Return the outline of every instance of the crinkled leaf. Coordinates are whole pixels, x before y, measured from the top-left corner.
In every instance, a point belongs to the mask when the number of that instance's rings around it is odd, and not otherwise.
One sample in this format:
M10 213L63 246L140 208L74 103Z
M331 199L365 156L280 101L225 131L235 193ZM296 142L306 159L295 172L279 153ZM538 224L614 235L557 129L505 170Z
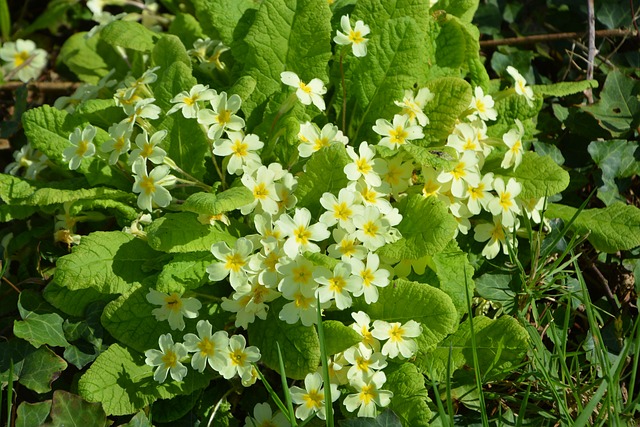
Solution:
M288 324L278 318L279 313L286 302L283 297L271 303L266 320L256 319L254 323L249 325L249 344L256 346L261 350L261 360L266 366L279 372L279 365L278 352L276 343L279 344L283 359L287 377L294 379L303 379L308 373L316 371L320 363L320 346L318 336L314 327L303 326L300 321L294 324Z
M429 426L432 415L427 403L429 400L425 386L424 377L412 363L404 363L400 364L392 364L384 370L388 381L384 384L383 389L390 390L394 394L389 407L397 416L405 426L425 427Z
M572 225L573 231L583 236L590 232L588 239L598 251L612 253L622 250L628 250L640 245L640 211L637 207L620 203L615 203L610 206L600 209L587 209L582 211ZM569 206L550 204L546 212L548 218L560 218L568 223L578 209Z
M145 415L144 411L139 411L127 424L123 424L123 425L119 427L152 427L152 425L146 415Z
M104 426L108 425L105 412L99 403L91 403L84 401L81 397L63 390L56 390L53 394L51 413L52 422L49 424L53 427L67 427Z
M411 155L415 161L421 165L428 165L438 170L442 169L449 170L454 166L454 162L457 157L455 150L450 147L442 147L438 149L428 148L410 144L404 144L401 149Z
M486 162L482 172L494 172L495 175L503 177L506 181L513 176L522 186L522 191L519 197L524 199L529 198L540 198L546 196L551 196L559 193L566 189L569 184L569 174L563 169L549 156L541 156L533 152L525 152L522 159L522 162L514 172L513 168L503 169L500 165L502 158L495 158Z
M581 108L594 116L600 123L605 128L614 136L624 135L629 133L631 129L635 129L640 123L640 100L637 95L640 95L640 82L618 70L614 70L608 74L603 88L600 94L600 100L594 104L582 106Z
M478 7L479 1L477 0L439 0L432 8L435 10L443 10L450 14L455 16L466 22L471 22L472 19Z
M73 249L72 253L63 257L58 260L55 275L55 280L59 285L72 290L91 288L101 293L117 294L125 292L135 285L141 283L151 276L145 268L145 264L161 255L149 247L146 242L131 235L120 231L112 232L95 232L83 237L81 244Z
M125 48L141 52L150 52L153 48L159 36L139 23L131 21L117 20L110 23L102 29L100 34L101 40L111 45Z
M188 173L199 179L203 177L205 170L204 163L210 148L206 135L200 127L196 120L184 118L180 111L170 115L165 115L157 124L157 128L167 130L168 134L162 143L169 157ZM153 88L158 106L167 112L172 106L171 99L181 92L190 90L198 81L192 76L190 67L181 62L175 62L161 72Z
M515 318L508 316L503 316L497 319L492 319L482 316L473 317L476 346L480 373L482 378L489 380L498 378L509 372L512 367L520 363L528 348L528 334ZM473 372L474 368L472 349L472 338L469 322L465 320L455 333L439 344L437 348L426 357L422 363L423 371L439 381L446 381L447 364L451 363L451 373L459 369L465 371L461 374L470 382L475 381Z
M443 203L435 198L425 198L420 195L411 195L402 199L396 206L404 218L397 227L402 236L400 240L382 247L376 252L380 255L395 261L407 259L418 259L428 255L433 255L442 250L452 238L457 224Z
M16 420L15 427L39 427L45 424L45 422L48 418L52 403L50 399L42 402L30 403L24 401L18 406L16 414Z
M68 168L68 163L63 161L62 156L64 149L71 146L68 137L77 127L84 128L88 123L81 118L46 105L41 107L29 110L23 115L23 124L25 133L33 146L44 153L52 161L64 169ZM131 183L122 173L112 168L104 161L95 156L89 159L83 159L77 171L83 174L91 185L106 184L123 189L130 189ZM96 127L97 132L94 141L98 151L101 143L109 139L108 132Z
M220 242L234 243L236 239L228 231L218 224L214 225L204 225L197 221L197 215L187 212L182 213L168 214L156 220L146 229L149 246L156 250L173 253L178 252L196 252L209 251L212 244Z
M201 192L190 195L185 202L181 205L181 209L185 211L209 215L216 215L232 211L250 203L254 200L252 191L243 186L241 187L234 187L217 194Z
M79 104L74 111L74 115L80 116L94 125L107 129L115 123L118 123L126 117L121 107L116 107L114 99L88 99Z
M155 286L158 291L167 293L172 292L183 292L188 289L197 288L208 282L208 274L205 269L215 261L211 252L200 252L180 253L176 254L172 260L165 264L159 275Z
M452 240L444 249L433 256L432 260L439 283L434 283L434 286L445 292L451 299L457 310L459 319L468 311L467 298L467 294L473 297L475 285L473 279L474 269L470 263L466 254L458 246L455 240Z
M193 0L192 2L196 11L196 15L199 19L205 33L212 38L222 40L226 45L230 45L238 36L234 34L238 23L247 10L256 8L256 2L252 0L219 0L215 1L205 0Z
M446 77L430 81L426 86L434 94L434 98L430 101L426 103L424 110L430 122L425 128L425 139L416 143L418 145L432 145L440 141L445 141L454 128L455 124L462 112L468 109L471 102L472 94L471 86L465 81L459 78Z
M298 179L298 186L295 193L298 198L298 205L306 207L313 213L318 213L322 208L319 201L323 194L327 192L337 195L340 189L345 188L349 181L343 170L346 165L351 162L346 152L345 147L340 144L334 144L313 154L306 165L306 170Z
M175 17L172 21L168 29L169 33L179 37L179 38L187 49L190 49L198 38L204 39L205 36L200 24L194 16L188 13L179 13L175 13Z
M145 364L145 356L130 349L113 343L108 350L101 354L86 372L81 377L78 384L78 391L83 398L90 402L100 402L107 415L123 415L132 414L159 399L166 399L178 395L190 394L194 390L206 387L213 375L207 370L203 375L191 369L182 382L175 382L169 377L164 383L160 384L153 380L153 368ZM158 347L156 342L153 348Z
M244 40L247 47L247 55L243 74L254 77L257 83L255 91L243 103L243 110L247 116L249 126L253 126L259 121L261 113L260 109L255 113L256 108L263 104L272 95L283 90L288 91L281 81L280 74L284 71L294 71L303 81L308 82L315 77L328 84L327 64L331 56L331 41L333 34L330 23L331 13L327 2L311 0L295 0L289 1L277 0L261 3L254 20Z
M525 130L527 127L524 119L536 117L542 108L543 102L543 97L538 95L535 97L530 106L525 96L519 95L514 90L503 97L496 99L494 107L498 116L495 124L489 126L488 135L501 138L504 133L508 132L510 128L514 127L515 119L521 120L525 125Z
M101 41L99 35L95 35L90 38L86 38L87 32L79 32L70 36L64 43L60 51L59 58L65 65L83 81L92 84L96 84L103 77L108 74L111 69L115 67L118 71L119 75L124 76L127 65L120 55L116 53L113 47Z
M108 302L116 297L111 293L102 293L91 287L82 289L76 289L72 290L62 285L58 284L54 276L54 280L47 285L43 292L43 297L51 304L58 309L69 315L79 317L83 316L87 307L94 302Z
M481 297L492 302L501 304L506 313L511 313L517 301L517 293L511 286L512 276L508 274L497 274L487 273L475 279L476 291Z
M536 85L532 86L534 93L544 96L551 97L565 97L565 96L582 92L590 88L597 88L599 83L595 80L583 80L585 81L569 82L560 82L548 85Z
M442 291L430 285L408 281L404 279L396 279L386 287L380 289L379 299L376 303L368 305L360 299L354 301L354 310L363 310L374 320L384 320L390 322L398 322L405 323L410 320L414 320L422 324L422 335L416 339L420 347L417 360L424 357L425 351L433 347L445 337L454 331L457 323L457 312L450 297Z
M0 223L4 222L8 222L12 220L24 219L29 217L38 211L38 208L29 206L14 206L2 204L0 207Z
M354 329L344 325L342 322L331 320L322 321L325 335L325 343L327 355L332 355L340 352L362 341L362 336L357 333Z
M160 66L162 70L168 70L173 63L180 62L190 68L191 68L191 59L182 41L176 36L169 34L164 34L157 42L154 47L151 55L154 66Z

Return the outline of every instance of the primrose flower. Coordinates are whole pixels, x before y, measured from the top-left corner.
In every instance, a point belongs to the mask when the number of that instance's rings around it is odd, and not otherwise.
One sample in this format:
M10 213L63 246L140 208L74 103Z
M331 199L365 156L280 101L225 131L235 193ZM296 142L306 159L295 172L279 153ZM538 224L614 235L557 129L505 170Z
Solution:
M385 321L376 320L373 324L372 336L380 340L388 340L383 346L381 351L383 355L394 358L400 354L405 358L410 358L417 352L418 348L417 343L412 338L418 337L422 332L422 326L414 320L410 320L404 324L397 322L389 323Z
M69 162L69 167L72 171L78 169L83 159L93 156L96 150L95 146L92 142L96 134L96 128L89 124L85 129L76 128L73 133L69 136L69 140L72 146L64 149L63 153L63 159L65 162Z
M229 338L229 345L227 355L227 365L220 373L226 380L238 375L242 380L247 381L253 376L253 368L252 364L258 361L261 356L259 349L257 347L253 346L246 347L246 340L244 336L240 335L234 335Z
M531 87L527 86L527 83L523 76L512 66L507 66L506 70L515 81L515 90L518 95L524 96L529 106L533 105L534 96L533 91Z
M512 227L505 227L499 216L493 216L493 224L484 222L477 225L474 230L474 240L481 242L488 241L481 254L488 259L492 259L496 257L500 251L501 245L504 255L508 254L509 246L513 247L517 247L517 240L512 237L513 229L519 228L519 222L517 219ZM509 243L507 243L507 238L509 239Z
M507 145L508 149L501 164L501 168L507 169L513 165L514 171L515 171L522 161L524 150L522 142L522 138L524 134L524 129L522 123L519 119L515 119L517 129L513 129L513 128L503 135L503 142Z
M390 272L384 269L379 268L380 264L379 255L370 252L366 258L366 264L362 261L356 258L352 258L348 261L352 269L352 274L360 278L362 283L361 290L354 294L356 296L364 295L366 303L371 304L377 302L379 296L378 287L382 288L388 286L389 280Z
M536 198L520 199L518 200L523 208L526 215L535 223L540 223L542 220L541 216L541 212L544 208L545 204L545 198L544 197L537 199Z
M291 295L297 291L303 289L311 290L311 293L307 292L307 294L313 295L313 293L317 287L316 283L313 279L313 274L316 268L314 264L301 255L298 255L290 262L282 264L278 267L278 271L283 277L278 286L279 291L286 295Z
M155 381L162 383L166 380L167 374L170 373L171 377L176 381L181 381L187 374L188 370L180 361L187 356L187 351L185 347L182 343L174 343L171 334L164 334L159 337L159 344L160 350L153 349L145 351L145 363L153 367L157 366L153 376Z
M352 234L343 229L337 228L332 231L332 237L336 243L329 245L328 250L329 256L335 258L339 258L345 261L353 257L360 259L364 259L368 251L364 246L360 244Z
M151 288L146 296L147 301L152 304L162 306L153 310L152 313L158 321L168 320L171 329L183 330L185 328L184 317L191 318L197 318L198 312L202 305L196 298L183 298L176 293L166 294Z
M279 209L278 202L280 200L275 183L276 176L274 171L262 165L256 171L249 173L246 170L241 179L242 184L250 190L251 190L254 197L254 201L240 208L243 215L246 215L254 210L259 203L264 212L274 215L278 213Z
M199 320L196 326L198 334L189 333L184 336L184 346L188 352L195 353L192 357L191 364L194 369L200 372L204 371L207 364L219 373L226 366L227 360L226 354L229 341L227 331L218 331L212 335L212 326L207 320Z
M284 298L292 302L285 304L279 314L279 319L289 324L295 324L299 319L304 326L311 326L317 322L317 301L314 288L303 287L297 290L290 291L285 289L282 294ZM321 308L324 306L321 303Z
M129 117L123 120L132 126L139 118L144 119L149 119L154 120L158 119L162 111L157 105L153 104L156 98L145 98L139 100L132 104L126 104L123 106L125 113Z
M213 110L207 109L202 109L198 111L197 116L198 123L208 126L207 135L211 140L218 140L222 135L223 131L229 130L236 131L240 131L244 128L245 124L244 120L235 114L239 111L242 102L240 97L236 93L227 98L227 92L222 92L211 99L210 104Z
M502 219L502 224L508 227L514 225L517 215L521 213L520 209L515 200L522 190L522 186L514 179L511 177L505 187L504 181L500 178L496 178L493 183L493 189L497 192L497 197L493 198L487 205L488 210L494 215L501 215Z
M327 108L322 97L326 92L327 90L323 82L318 78L314 78L307 84L300 79L296 73L287 71L281 73L281 80L284 84L296 88L296 95L302 104L307 105L314 104L319 110L323 111Z
M365 247L371 251L374 251L381 247L386 243L386 239L390 226L388 221L384 219L379 209L373 206L366 206L362 215L355 215L353 221L356 228L354 235L358 240L362 242Z
M257 281L257 277L253 276L251 283L251 289L247 292L234 292L231 299L224 297L222 299L221 307L227 311L236 313L235 326L247 329L249 324L255 322L255 316L263 320L267 317L268 306L265 304L272 301L280 296L280 293L261 284Z
M356 153L353 147L346 146L347 154L353 161L344 167L344 173L350 181L357 181L362 177L366 183L373 187L377 187L381 185L381 181L380 174L386 173L386 165L379 159L374 159L375 152L364 140L359 147L359 154Z
M122 154L127 153L131 146L130 139L132 132L131 127L125 122L121 122L112 125L109 129L108 132L111 138L100 146L100 150L106 153L110 153L109 164L114 165L117 163L119 158Z
M402 101L394 101L394 104L402 108L401 115L407 115L411 125L415 125L416 121L423 127L429 124L429 120L424 112L424 108L427 102L428 102L434 98L434 94L426 87L418 90L418 94L414 96L413 90L405 90L404 96Z
M19 39L14 42L10 41L3 44L0 48L0 59L7 62L3 67L6 73L5 78L13 77L25 83L32 79L37 79L40 75L46 66L47 58L47 52L42 49L36 48L36 44L30 40Z
M493 183L494 177L493 173L488 173L483 176L478 185L474 186L469 185L466 192L468 196L467 207L470 213L474 215L480 214L481 208L487 209L488 202L493 199L493 195L489 192L493 189Z
M164 139L167 135L167 130L161 130L154 133L150 139L147 132L143 129L142 133L137 135L135 140L136 148L130 152L128 163L134 165L137 163L146 163L146 160L150 160L153 164L162 164L167 152L158 146Z
M478 138L478 134L473 126L467 123L461 123L456 126L454 132L448 136L446 145L454 148L459 153L464 153L465 151L482 152L483 148Z
M226 68L226 64L221 61L221 55L225 52L231 49L221 41L216 40L211 44L214 45L213 51L211 55L205 58L201 65L204 69L211 69L215 67L217 70L221 71Z
M373 127L374 131L383 137L380 141L378 145L384 146L394 150L405 144L411 140L419 139L424 137L421 126L410 124L409 116L396 114L393 119L393 124L384 119L378 119Z
M356 377L364 377L372 375L376 371L382 369L387 366L386 357L379 352L375 352L366 347L358 346L353 346L344 351L343 355L350 365L352 365L347 372L347 377L352 380Z
M348 144L348 138L335 125L328 123L320 130L316 124L310 122L306 122L300 125L300 130L298 136L301 142L298 147L299 155L304 158L310 157L313 153L318 151L323 148L335 143L340 143L344 145Z
M359 311L351 314L352 317L355 321L355 323L351 324L350 327L362 336L362 341L358 345L360 348L373 350L375 352L380 352L380 343L371 333L371 328L370 324L371 320L369 316L363 311Z
M235 241L234 249L231 249L226 242L219 242L212 245L211 251L215 257L220 261L210 265L206 269L209 275L209 279L214 282L218 282L229 276L231 285L236 291L245 292L250 290L247 277L248 269L249 257L253 251L253 245L251 241L244 236Z
M356 377L350 380L350 384L358 393L348 395L344 401L345 407L349 412L353 412L359 408L357 415L360 417L376 417L376 408L388 406L393 396L392 391L381 390L381 388L386 381L386 377L384 372L379 371L370 376Z
M402 155L397 155L387 161L387 171L381 175L382 183L382 187L388 187L390 193L396 196L408 189L412 182L412 178L414 167L412 160L405 161Z
M334 268L333 272L324 267L318 267L313 275L316 282L320 284L316 292L321 303L325 303L334 300L337 308L343 310L351 306L352 300L350 293L356 294L361 291L362 285L359 277L351 275L351 265L340 261Z
M199 110L199 101L210 101L218 94L214 89L210 89L206 86L201 84L196 84L188 91L183 91L170 100L175 105L167 112L167 116L181 109L182 115L186 118L196 118Z
M324 420L326 418L325 409L325 397L322 376L318 373L308 373L304 380L305 389L296 386L290 387L291 397L294 403L299 405L295 412L296 417L303 420L315 413L319 418ZM336 384L329 384L332 403L339 399L340 393Z
M32 147L30 143L28 143L19 150L14 151L13 156L15 161L8 164L5 168L5 173L12 175L16 175L21 168L26 168L24 175L26 179L36 179L37 174L45 168L47 167L47 156Z
M311 219L311 213L307 208L296 209L293 218L286 214L281 215L276 222L280 229L287 238L284 244L283 248L286 255L293 259L298 254L306 251L313 252L320 252L320 247L312 241L321 241L331 236L326 225L320 222L310 225Z
M336 35L333 40L337 45L352 45L352 51L355 57L362 57L366 56L368 39L364 37L370 33L370 27L360 20L356 21L355 27L352 29L350 22L349 15L343 15L341 18L341 27L344 32L337 30Z
M214 142L213 154L220 156L230 156L227 165L227 170L229 174L242 174L245 166L257 169L261 164L261 157L254 152L264 147L264 143L260 141L258 136L253 134L244 135L244 133L229 131L227 135L229 139L221 139Z
M257 403L254 408L254 417L247 416L245 419L245 423L244 427L289 427L290 425L285 415L279 411L273 414L270 405L267 403Z
M471 101L470 108L474 109L473 115L478 115L482 121L497 120L497 112L494 108L494 102L493 98L489 94L485 95L481 87L477 86L474 90L474 95Z
M321 204L327 211L320 216L319 221L329 227L339 223L340 227L350 232L355 230L352 220L353 215L359 214L363 214L363 206L357 203L356 193L344 188L340 190L337 198L332 194L328 192L324 193L320 200Z
M136 162L133 166L134 176L135 180L132 191L139 194L137 202L139 208L145 210L152 211L154 203L160 207L166 207L171 203L172 197L170 193L165 187L175 185L176 179L170 172L170 168L165 165L157 166L148 174L146 168L146 164L141 162Z
M443 172L438 176L437 180L441 183L451 182L451 191L452 195L459 198L463 197L467 186L477 186L480 180L480 174L478 170L478 158L474 152L465 151L451 171Z

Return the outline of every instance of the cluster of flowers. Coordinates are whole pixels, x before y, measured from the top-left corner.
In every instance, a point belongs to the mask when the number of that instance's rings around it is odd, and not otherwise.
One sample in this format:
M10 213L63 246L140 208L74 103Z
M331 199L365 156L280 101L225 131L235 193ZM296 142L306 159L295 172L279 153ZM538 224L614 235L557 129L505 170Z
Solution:
M307 207L297 207L297 178L277 163L263 165L259 152L264 145L257 135L245 133L245 122L238 114L242 100L199 84L175 96L168 114L180 113L184 118L196 120L210 141L213 155L222 157L226 170L251 191L254 201L240 208L242 214L250 217L257 233L239 238L232 246L219 242L210 249L216 261L206 269L212 282L228 280L234 292L222 301L222 308L235 314L235 327L245 328L257 318L265 319L271 302L281 297L287 301L277 315L282 321L310 326L317 322L317 309L346 309L352 306L353 298L362 296L369 305L379 299L379 289L388 286L392 277L407 275L406 261L395 265L374 253L378 248L402 238L396 227L403 217L390 201L405 197L408 189L418 183L424 196L442 198L459 224L458 230L466 235L471 226L469 219L483 210L493 214L494 224L477 223L474 237L479 241L489 241L482 254L493 259L519 224L517 217L523 211L534 221L539 222L540 201L520 201L521 184L480 173L485 158L494 147L487 143L485 122L497 119L493 99L477 87L469 109L473 112L458 124L446 143L458 153L452 170L437 170L425 165L417 176L413 160L398 148L424 137L424 127L430 123L423 110L434 95L426 88L407 92L396 104L401 110L391 121L380 118L372 129L381 137L376 146L363 140L356 149L336 126L328 122L322 129L310 122L300 124L298 153L304 159L333 144L343 145L351 161L343 171L349 183L336 194L324 193L319 201L324 210L315 223ZM166 207L173 200L167 188L179 181L195 184L168 174L171 168L184 174L160 146L167 131L152 132L149 120L159 119L161 112L148 85L157 79L154 67L137 79L129 78L115 91L116 104L122 107L127 118L109 128L110 140L100 145L110 164L122 167L121 156L126 154L135 179L133 191L138 194L138 208L151 212L155 206ZM376 408L388 405L393 393L381 389L386 380L383 370L389 358L411 359L418 349L414 339L421 334L421 325L413 320L403 324L370 319L364 312L356 312L353 327L362 337L362 342L330 359L332 400L340 396L339 385L355 391L343 400L349 412L358 410L358 416L375 416ZM174 343L170 335L163 335L159 340L160 350L147 350L147 364L156 367L154 378L162 383L169 372L174 380L182 380L188 371L182 363L191 352L191 367L202 372L207 364L227 379L237 375L247 387L257 380L254 364L261 357L258 348L248 347L242 334L229 337L226 331L213 332L210 324L202 319L197 326L198 334L185 334L183 343ZM158 320L168 320L172 329L184 329L183 317L196 318L201 305L196 299L150 290L146 300L161 307L152 311ZM305 377L305 389L294 387L290 389L300 419L315 413L324 418L324 384L318 371ZM295 96L303 103L324 110L325 84L317 78L305 83L294 72L282 72L281 82L296 89ZM71 145L63 154L71 169L79 168L84 158L94 155L96 129L92 126L76 130L69 138ZM353 29L345 16L334 42L351 46L354 56L365 56L369 28L359 20ZM517 168L522 160L522 123L502 137L507 149L502 168ZM532 91L515 69L508 70L517 80L516 92L532 100ZM315 264L306 253L329 255L331 268ZM205 58L215 42L201 40L197 42ZM200 218L202 222L229 221L224 215ZM139 220L130 228L142 236ZM129 153L134 133L137 148ZM148 163L159 165L148 172ZM383 159L378 151L387 151ZM422 260L409 261L418 265Z

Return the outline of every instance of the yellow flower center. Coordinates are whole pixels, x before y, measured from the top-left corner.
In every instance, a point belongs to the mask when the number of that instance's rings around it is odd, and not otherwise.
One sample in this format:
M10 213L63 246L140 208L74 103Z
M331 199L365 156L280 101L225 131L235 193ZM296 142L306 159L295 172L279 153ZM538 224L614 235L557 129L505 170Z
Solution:
M505 239L505 235L502 227L501 224L497 224L494 228L491 233L491 239L494 241L502 241Z
M369 221L363 225L363 232L367 235L371 237L375 237L376 236L379 229L379 228L375 223L374 221Z
M425 198L428 197L432 196L436 194L440 188L440 186L437 182L433 181L429 181L424 184L422 191L422 193Z
M308 244L309 242L309 238L310 238L312 234L305 226L301 225L294 230L293 234L297 243L304 245Z
M386 182L392 185L396 185L399 184L401 173L402 175L402 170L398 167L390 167L387 173L384 178Z
M165 301L166 307L170 310L174 312L179 312L181 309L183 304L182 301L180 297L177 293L173 293L165 297Z
M399 342L403 341L403 336L405 333L404 329L398 324L394 324L390 329L389 332L389 339L393 342Z
M344 221L348 220L353 213L353 212L344 201L334 206L334 217L340 220Z
M238 253L234 253L226 256L225 268L234 272L239 272L246 263L242 256Z
M358 357L356 358L356 362L355 364L360 371L365 372L365 373L369 371L369 360L368 360L363 357Z
M252 298L255 304L261 304L265 299L269 291L266 287L259 285L254 289L253 294L253 298Z
M364 270L360 272L360 275L363 280L364 287L365 286L371 286L372 283L375 278L371 270L367 268L364 269Z
M14 56L14 66L17 67L21 66L24 63L28 60L30 56L28 52L26 51L20 51L22 52L17 52Z
M299 88L303 91L308 94L311 94L312 90L308 85L301 81L299 85Z
M511 197L510 193L506 192L500 194L499 203L501 205L504 210L508 210L509 208L513 206L513 200Z
M360 31L351 30L348 37L351 42L355 44L358 44L363 42L364 41L364 37L362 35Z
M215 353L215 345L213 341L211 341L208 337L204 337L197 345L197 346L199 350L202 357L212 357Z
M163 363L166 367L173 368L177 365L178 360L177 355L176 353L170 350L168 350L162 357L161 359Z
M231 149L234 155L241 157L245 157L248 153L248 144L245 143L241 140L237 140L232 144Z
M357 171L364 175L368 174L372 171L372 167L367 160L368 159L361 158L356 161L356 163Z
M322 138L318 138L314 141L314 145L313 147L314 151L317 151L329 145L329 141L328 138L324 137Z
M368 329L367 326L362 326L361 330L361 334L363 337L362 342L367 345L372 345L374 341L374 338L372 334Z
M232 364L236 366L244 366L247 356L243 350L241 349L237 349L232 351L229 353L229 358Z
M269 191L264 183L260 183L255 186L253 190L253 194L256 199L266 199L269 194Z
M311 281L312 277L312 273L305 265L300 267L296 267L292 269L293 280L300 284L307 284Z
M319 409L323 407L323 402L324 396L317 391L319 390L311 390L306 394L302 396L305 402L305 405L309 408Z
M366 405L368 405L376 396L375 389L373 385L372 385L366 384L368 385L363 385L359 394L359 399Z
M486 107L484 103L481 99L477 99L475 105L477 110L482 113L486 112Z
M76 149L75 154L80 157L84 156L84 155L88 149L89 145L89 141L83 140L81 140L78 144L78 148Z
M390 141L391 144L396 144L401 145L405 143L405 140L408 135L408 132L401 126L399 126L389 131Z
M477 187L473 187L469 186L468 191L470 198L475 200L484 198L483 197L484 189L486 184L480 183Z
M123 135L115 140L114 146L114 150L118 151L122 151L125 145L125 139Z
M294 295L294 301L295 305L297 308L308 309L313 301L315 301L315 298L311 297L309 298L305 297L302 293L299 292Z
M463 162L459 162L451 172L451 173L456 180L460 179L466 175L465 167L465 163Z
M343 239L340 243L339 248L340 252L344 255L346 256L350 256L354 254L355 252L356 245L354 240L352 239Z
M364 201L368 203L375 204L377 199L377 194L375 190L371 190L367 188L365 188L361 193L361 195Z
M522 144L520 139L518 139L510 149L511 152L515 154L521 151Z
M230 110L225 109L220 112L216 117L217 122L221 125L226 125L230 121L232 113Z
M142 158L147 158L151 155L152 155L154 147L153 144L149 143L145 143L143 146L143 147L140 154Z
M329 279L329 289L333 292L342 292L342 290L346 285L347 284L343 277L339 276L335 277L333 277Z
M477 145L473 139L471 138L466 138L465 143L463 146L463 150L475 150L477 146Z
M191 107L191 106L195 105L199 97L197 94L195 95L192 96L194 97L184 97L183 99L183 103L186 105Z
M266 266L268 271L272 272L276 271L276 266L279 260L279 258L276 252L272 250L267 256L264 261L265 266Z
M147 176L143 176L140 183L140 186L146 195L150 195L154 193L155 193L156 189L155 183L153 178Z

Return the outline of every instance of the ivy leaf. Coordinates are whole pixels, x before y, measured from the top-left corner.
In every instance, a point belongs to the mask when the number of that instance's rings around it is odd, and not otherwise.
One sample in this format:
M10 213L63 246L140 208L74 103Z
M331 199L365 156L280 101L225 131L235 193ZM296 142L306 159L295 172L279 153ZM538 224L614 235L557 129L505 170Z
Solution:
M425 105L424 111L430 121L425 134L425 139L421 141L417 141L415 145L422 145L427 146L432 145L438 142L445 141L452 132L459 117L469 107L472 97L472 90L470 85L461 78L445 77L429 81L426 86L433 93L434 98Z
M590 233L588 239L599 252L614 253L620 250L628 250L640 245L640 211L637 207L620 203L615 203L610 206L600 209L589 209L583 210L573 223L572 228L574 232L583 235ZM578 209L569 206L550 204L546 212L547 218L560 218L567 223L573 216Z
M589 144L588 151L591 156L602 172L602 180L604 185L598 189L598 198L604 201L606 205L610 205L616 201L625 202L624 198L619 193L616 178L627 178L640 173L640 162L638 162L638 157L640 153L637 153L638 143L634 141L618 140L606 140L602 141L594 141Z
M70 345L65 338L62 326L64 319L56 313L50 313L39 314L29 308L25 308L24 305L30 294L29 292L22 292L18 301L18 307L23 320L19 321L14 321L14 334L18 337L24 339L29 342L35 347L39 347L45 344L56 347L66 347ZM34 310L39 309L34 306Z
M49 415L52 403L51 399L43 402L31 403L24 401L17 407L15 427L35 427L44 425Z
M417 339L420 349L417 358L418 362L424 355L426 350L433 347L445 337L454 331L457 323L457 312L449 296L442 291L432 286L402 279L397 279L386 287L380 289L379 299L376 303L368 305L361 298L354 300L354 311L361 310L367 313L371 319L405 323L410 320L414 320L422 324L422 335Z
M334 144L329 147L324 148L313 154L306 164L306 171L299 177L296 192L298 199L298 205L308 208L314 214L318 214L322 208L319 200L326 191L337 196L339 190L345 187L349 182L343 170L346 165L351 162L346 152L345 147L341 144Z
M196 214L184 212L182 213L168 214L156 220L146 229L149 246L158 251L174 253L177 252L198 252L209 251L212 244L220 242L225 242L232 245L236 239L229 232L218 225L204 225L198 222Z
M103 41L111 45L125 48L145 53L151 52L159 36L139 23L131 21L116 20L105 26L101 31L100 36Z
M638 97L640 94L640 82L618 70L608 73L603 89L600 94L600 100L594 104L582 106L581 108L594 116L602 126L606 129L615 137L629 134L634 129L640 124L640 100Z
M145 268L145 264L157 258L159 253L150 248L146 242L131 235L120 231L112 232L95 232L83 237L81 244L74 248L71 254L62 257L58 260L55 275L55 280L57 284L71 290L91 288L100 293L107 294L119 294L128 291L131 287L141 283L151 276Z
M78 383L78 391L81 397L90 402L100 402L107 415L123 415L132 414L159 399L167 399L177 395L191 394L195 390L206 387L210 382L212 374L206 371L203 375L191 369L182 382L176 382L168 378L165 382L160 384L153 380L153 368L145 364L145 359L144 355L116 343L111 345L107 350L100 355L87 371L83 374Z
M427 404L429 400L425 386L424 377L412 363L405 363L401 364L391 364L384 370L387 377L387 381L382 388L392 391L394 394L389 408L395 413L402 422L402 425L420 427L429 427L432 414Z
M405 259L418 259L428 255L433 255L442 250L452 238L457 224L442 202L434 198L425 198L420 195L410 195L401 200L397 206L403 218L397 228L403 237L399 240L384 246L378 250L378 254L394 261L399 261Z
M507 169L503 169L500 165L502 159L498 157L488 160L483 168L483 174L487 172L494 172L496 176L503 177L505 181L512 177L516 179L522 186L522 191L519 197L524 199L531 198L538 198L555 195L566 189L569 184L569 174L559 166L555 162L550 156L541 156L533 152L525 152L522 159L522 162L515 171L511 168Z
M51 391L51 385L68 366L64 360L47 347L42 347L25 357L20 376L19 382L29 389L41 394L46 393Z
M528 348L528 334L515 318L508 316L503 316L497 319L492 319L482 316L473 316L475 338L480 374L485 380L496 379L511 371L510 368L520 363ZM462 323L456 332L438 345L436 349L424 359L425 372L438 381L446 381L447 364L451 363L451 373L460 369L465 370L461 375L469 382L475 382L472 348L472 342L474 338L471 334L469 322L467 321Z
M180 253L176 254L172 260L165 264L158 277L155 288L159 291L167 293L174 292L181 293L188 289L197 288L208 282L208 274L205 269L213 263L214 259L211 251L199 252Z
M53 395L51 410L51 417L52 421L50 425L53 427L73 427L96 426L104 426L108 425L105 413L100 404L94 403L88 403L78 396L63 390L56 390Z
M233 187L217 194L201 192L195 193L188 197L180 208L185 211L201 214L212 215L217 215L234 210L251 203L254 199L252 192L247 188L243 186L241 187Z
M298 322L294 324L288 324L278 318L279 313L287 301L281 298L271 303L266 320L256 319L248 328L250 344L259 347L261 354L261 361L268 367L279 372L279 362L276 342L280 346L287 377L294 379L303 379L307 374L316 370L320 363L320 346L318 336L314 327L307 327Z
M243 100L242 108L246 115L248 128L255 126L260 119L264 103L274 94L283 90L280 73L284 71L294 71L303 81L308 82L315 77L328 84L327 64L331 56L331 40L333 33L331 26L331 12L327 3L313 0L295 0L291 1L277 0L261 3L254 20L244 40L247 47L246 60L243 74L251 76L256 80L256 88L247 100Z
M328 320L323 321L323 326L325 334L325 343L327 355L331 355L339 353L356 344L362 341L362 336L357 333L353 328L346 326L341 321Z

